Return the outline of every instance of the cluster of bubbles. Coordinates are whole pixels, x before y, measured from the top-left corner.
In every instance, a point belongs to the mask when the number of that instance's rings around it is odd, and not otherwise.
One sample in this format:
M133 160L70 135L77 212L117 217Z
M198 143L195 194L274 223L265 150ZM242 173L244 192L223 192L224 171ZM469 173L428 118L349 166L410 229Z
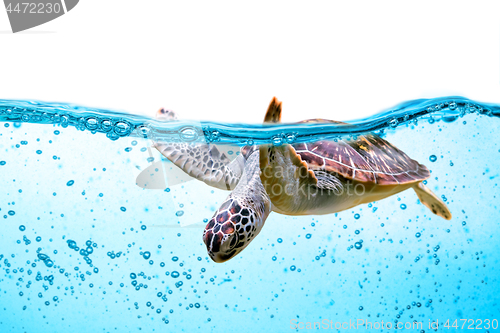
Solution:
M113 251L109 251L108 250L107 255L110 259L120 258L122 254L122 251L120 251L116 253Z
M56 264L55 260L51 259L50 255L39 247L37 250L36 260L34 262L28 261L29 269L20 268L10 271L11 264L9 260L0 254L0 260L4 259L0 266L3 264L6 274L13 273L21 274L25 273L29 276L33 274L32 269L37 267L36 261L42 262L47 270L48 274L44 276L41 271L36 273L34 281L47 282L49 285L42 285L43 291L38 293L38 298L43 299L47 299L44 295L55 282L56 278L52 271L54 270L69 278L74 275L66 269ZM85 272L81 267L77 266L73 267L74 273L77 278L83 282L89 276L100 272L98 268L94 266L91 257L95 252L98 247L98 245L90 239L84 242L80 247L74 239L66 239L67 248L79 254L92 270ZM164 276L171 278L173 282L172 289L167 287L165 291L157 291L156 295L162 302L162 304L166 304L169 299L169 295L173 295L175 290L181 290L185 283L193 278L192 269L184 269L185 263L177 256L172 256L171 262L179 266L181 270L174 269L170 271L165 271ZM132 287L137 291L144 290L148 290L148 285L160 277L154 275L152 276L142 272L133 272L129 274ZM152 302L148 301L146 305L149 309L154 309L157 315L163 314L162 310L164 306L160 304L155 307ZM201 302L197 301L188 304L185 310L202 308ZM151 252L147 251L141 251L139 255L148 261L152 256ZM51 302L58 303L62 300L56 295L50 300L45 300L44 304L48 306ZM108 257L112 259L119 257L123 254L121 251L115 254L114 251L108 251ZM31 241L24 234L23 239L26 245L30 245ZM200 279L204 280L205 268L201 268L200 273ZM26 282L26 288L31 288L34 282L30 280ZM18 229L23 232L27 231L25 225L19 225ZM163 316L162 321L167 324L169 323L168 316ZM168 310L168 314L174 314L174 308L172 307ZM215 283L216 277L210 277L210 283ZM162 262L158 265L162 268L166 267L166 263ZM124 281L119 283L120 289L125 287ZM197 289L191 289L194 295L198 295ZM195 261L202 262L202 257L197 257ZM19 295L24 296L26 292L20 291ZM108 281L109 286L113 286L113 281ZM41 242L41 237L37 236L37 242ZM90 288L94 287L94 283L89 283ZM73 287L71 287L71 294L75 293ZM22 310L26 310L28 306L24 305ZM138 310L139 306L136 301L135 305ZM57 249L52 252L58 254ZM25 279L20 277L19 282ZM209 292L205 289L204 294ZM13 254L11 258L16 258ZM142 278L144 282L138 280ZM153 264L152 259L149 263ZM195 296L199 299L201 296ZM191 288L195 287L194 283ZM207 306L203 307L208 310ZM157 248L161 248L160 244ZM66 286L65 290L69 290Z
M44 262L46 266L50 268L51 267L55 264L54 263L50 258L48 255L42 253L38 253L37 258L38 256L38 259Z
M94 249L97 248L97 244L92 242L91 240L87 240L82 248L78 247L76 241L72 240L67 240L67 244L69 248L77 252L83 257L84 261L88 264L90 268L94 267L93 271L95 272L93 273L98 273L99 269L93 265L92 260L89 256L94 253ZM79 276L82 281L85 281L85 276L82 272ZM80 269L77 267L74 268L77 272Z

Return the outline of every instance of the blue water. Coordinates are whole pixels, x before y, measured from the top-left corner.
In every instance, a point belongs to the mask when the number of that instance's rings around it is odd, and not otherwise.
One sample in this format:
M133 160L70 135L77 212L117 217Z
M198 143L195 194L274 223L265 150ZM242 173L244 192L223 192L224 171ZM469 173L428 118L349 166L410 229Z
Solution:
M500 257L499 200L500 140L498 136L500 105L480 103L456 96L437 99L410 101L365 119L351 121L352 127L329 124L285 124L274 126L184 121L165 123L134 115L65 104L0 99L0 332L236 332L275 332L304 331L315 322L329 331L363 330L367 332L395 331L386 325L414 325L408 332L434 332L429 323L439 324L438 332L465 332L475 328L485 332L500 331L500 282L497 268ZM155 162L162 161L160 154L150 148L151 140L204 141L227 145L228 155L237 156L239 145L269 143L279 144L322 139L348 139L369 131L375 132L432 170L427 185L446 202L454 217L449 222L430 213L410 190L386 199L332 215L292 217L271 213L258 237L238 256L221 265L210 261L201 238L205 222L229 194L194 180L171 186L171 178L156 190L137 187L136 178Z

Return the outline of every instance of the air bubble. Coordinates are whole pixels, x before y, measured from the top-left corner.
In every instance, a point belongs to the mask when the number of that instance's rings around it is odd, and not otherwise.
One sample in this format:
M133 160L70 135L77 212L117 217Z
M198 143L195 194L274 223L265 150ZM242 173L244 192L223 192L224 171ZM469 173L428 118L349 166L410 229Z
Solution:
M111 130L112 126L113 126L111 121L107 119L104 120L103 119L100 126L102 131L107 132Z
M181 139L185 142L189 142L196 141L198 138L198 134L196 129L192 127L186 127L182 129L181 128L179 135Z
M124 121L119 121L121 122L117 122L114 127L114 131L117 135L124 136L128 135L129 134L131 129L131 125L128 123Z
M398 121L396 118L394 118L388 122L388 124L391 128L395 128L397 127L399 122Z
M271 140L274 146L281 146L283 142L283 140L280 136L276 136L271 139L273 140Z
M86 121L85 125L87 129L92 130L96 130L99 126L99 124L97 119L93 117L90 117L86 119Z
M208 141L212 142L216 142L220 140L220 133L218 131L214 130L214 131L208 133L207 138Z

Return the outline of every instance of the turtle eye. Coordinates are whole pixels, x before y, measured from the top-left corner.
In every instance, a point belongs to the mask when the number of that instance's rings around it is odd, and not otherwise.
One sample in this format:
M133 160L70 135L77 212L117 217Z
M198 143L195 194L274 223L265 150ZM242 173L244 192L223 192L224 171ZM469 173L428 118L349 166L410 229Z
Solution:
M237 233L234 233L230 242L229 247L231 249L233 249L238 242L239 236Z

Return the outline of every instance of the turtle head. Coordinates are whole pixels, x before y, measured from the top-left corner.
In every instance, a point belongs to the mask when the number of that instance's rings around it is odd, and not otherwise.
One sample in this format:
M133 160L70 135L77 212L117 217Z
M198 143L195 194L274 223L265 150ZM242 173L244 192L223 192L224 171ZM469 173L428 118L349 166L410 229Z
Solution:
M203 236L203 240L210 256L214 261L220 263L231 259L244 249L257 235L261 230L271 210L271 201L265 190L260 178L259 150L256 150L246 158L245 168L236 187L216 212L206 226Z
M256 194L254 188L248 191L247 196L237 196L234 191L220 207L206 226L203 236L203 240L207 248L208 253L212 260L218 263L224 262L232 258L242 251L255 237L261 230L270 211L270 201L267 194L249 197L248 195Z

